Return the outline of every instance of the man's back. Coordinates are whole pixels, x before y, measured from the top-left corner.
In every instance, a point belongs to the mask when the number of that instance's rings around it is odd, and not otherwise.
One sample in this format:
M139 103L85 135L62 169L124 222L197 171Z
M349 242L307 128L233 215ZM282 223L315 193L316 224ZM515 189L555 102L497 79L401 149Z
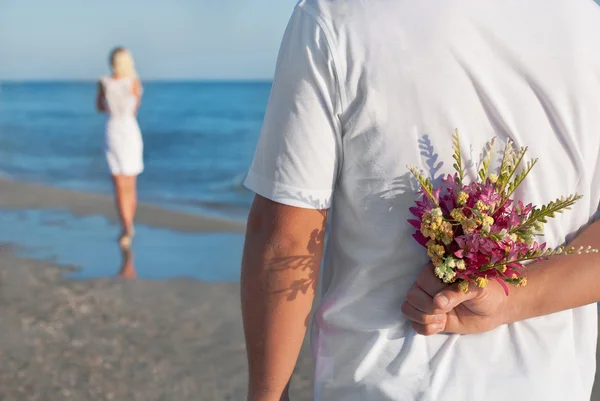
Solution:
M301 0L288 29L283 46L321 53L324 63L320 68L316 57L310 67L336 78L333 87L315 79L330 118L325 118L337 134L321 143L312 136L308 147L294 141L295 148L272 163L266 155L281 152L282 143L268 127L277 107L296 108L301 119L318 120L322 115L303 114L298 104L285 104L276 79L272 102L259 148L259 152L249 176L249 187L269 198L296 206L332 204L331 224L323 274L323 296L313 324L313 345L316 361L315 399L326 401L499 401L509 397L516 400L588 401L593 381L597 317L595 305L504 326L485 334L465 336L447 335L417 336L399 310L406 293L428 260L424 251L412 238L413 228L406 222L417 188L405 166L414 163L435 180L452 171L451 136L455 129L460 130L463 154L469 155L467 174L473 179L483 146L496 135L502 144L510 137L518 146L530 146L529 156L541 159L515 197L538 205L576 191L586 196L572 210L548 223L545 239L551 247L560 244L586 224L597 210L600 199L600 8L591 0L477 1L473 0L399 1ZM252 175L274 176L286 193L281 196L252 184ZM314 166L284 167L300 157L304 151L313 153ZM278 72L291 67L283 49ZM337 160L330 169L322 167L329 156ZM311 42L321 44L310 50Z

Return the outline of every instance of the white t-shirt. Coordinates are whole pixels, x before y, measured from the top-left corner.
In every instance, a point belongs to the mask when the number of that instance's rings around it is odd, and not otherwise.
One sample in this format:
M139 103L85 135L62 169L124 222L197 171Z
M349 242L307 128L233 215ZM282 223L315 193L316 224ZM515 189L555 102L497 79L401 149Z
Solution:
M598 311L594 305L516 323L479 335L417 336L400 310L405 294L428 260L425 250L411 238L413 229L407 222L417 189L405 166L413 163L436 178L452 171L451 136L456 127L460 130L463 154L474 163L467 170L472 179L484 144L496 135L502 144L509 137L519 146L529 146L528 157L541 159L515 197L539 205L576 191L585 196L573 209L548 222L545 239L551 247L562 243L593 218L600 201L600 7L591 0L369 0L302 0L295 9L281 46L272 92L254 162L247 177L246 186L264 197L284 204L306 208L331 208L330 228L322 278L323 295L314 320L312 339L316 365L315 400L324 401L589 401L594 377Z

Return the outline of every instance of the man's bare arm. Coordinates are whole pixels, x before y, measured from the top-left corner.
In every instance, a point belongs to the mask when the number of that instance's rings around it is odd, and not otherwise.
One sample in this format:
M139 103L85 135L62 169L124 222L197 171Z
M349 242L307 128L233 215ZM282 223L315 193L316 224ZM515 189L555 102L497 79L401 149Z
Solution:
M249 365L249 401L278 401L287 399L287 387L297 360L306 330L306 326L312 305L322 256L324 234L326 223L326 211L305 209L282 205L257 196L252 206L249 217L242 263L241 286L242 307Z
M536 263L527 271L528 285L522 288L511 288L511 295L507 298L509 305L504 323L510 323L533 317L541 316L586 305L600 301L600 254L587 254L555 257L548 260ZM600 219L591 225L573 240L568 247L590 246L600 250Z

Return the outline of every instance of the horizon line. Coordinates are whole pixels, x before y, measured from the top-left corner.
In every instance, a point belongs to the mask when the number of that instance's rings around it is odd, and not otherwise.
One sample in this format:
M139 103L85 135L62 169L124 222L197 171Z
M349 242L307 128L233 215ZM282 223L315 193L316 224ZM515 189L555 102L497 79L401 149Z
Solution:
M142 78L142 82L173 83L271 83L273 78ZM98 81L98 79L92 78L88 79L52 78L36 78L16 79L10 78L6 79L0 78L0 83L94 83Z

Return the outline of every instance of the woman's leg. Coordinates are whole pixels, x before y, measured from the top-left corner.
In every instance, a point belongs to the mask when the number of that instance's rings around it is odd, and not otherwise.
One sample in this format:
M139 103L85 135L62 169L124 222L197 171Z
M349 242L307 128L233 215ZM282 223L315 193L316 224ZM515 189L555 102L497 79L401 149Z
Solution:
M115 175L113 179L115 190L115 194L116 204L122 227L122 236L132 236L134 232L134 221L137 205L136 176L131 176Z
M128 234L133 235L134 233L134 225L135 217L137 209L137 176L128 176L126 177L130 191L129 212L131 216L131 223L129 231L128 229Z

